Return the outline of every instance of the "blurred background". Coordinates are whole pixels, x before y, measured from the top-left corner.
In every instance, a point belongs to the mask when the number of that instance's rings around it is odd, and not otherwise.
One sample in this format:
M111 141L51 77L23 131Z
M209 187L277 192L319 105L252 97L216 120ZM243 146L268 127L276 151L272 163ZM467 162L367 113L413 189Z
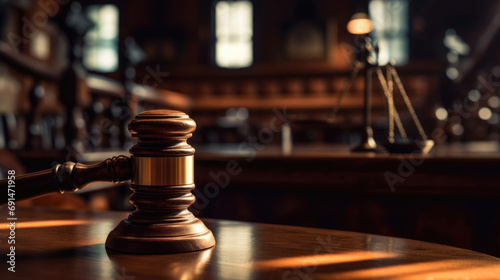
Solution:
M496 200L500 194L492 187L483 191L483 184L495 184L491 179L499 171L494 160L483 165L455 162L452 154L473 154L479 157L498 154L500 134L500 56L498 50L500 35L500 4L492 0L478 1L384 0L236 0L232 1L190 0L97 1L91 0L0 0L0 174L14 168L18 174L46 169L65 161L92 162L128 152L134 142L127 129L128 122L138 113L152 109L171 109L185 111L197 122L198 128L190 142L197 150L196 176L198 204L192 207L196 215L208 217L352 230L428 240L500 255L500 212ZM369 183L399 165L384 165L383 161L365 164L362 157L350 158L345 167L336 160L340 154L349 159L350 149L361 141L363 133L364 79L362 74L355 77L342 100L338 103L356 64L362 57L374 65L385 65L392 61L427 136L436 142L436 151L446 159L439 163L440 177L408 177L413 191L398 193L384 184ZM114 186L98 182L76 195L51 196L24 202L24 205L103 210L130 210L128 184ZM389 129L386 99L380 82L374 73L371 94L372 125L375 141L384 141ZM408 135L418 139L419 132L399 94L394 100ZM419 188L441 187L448 181L459 189L467 187L470 193L458 192L452 187L419 193ZM347 30L354 20L368 20L361 23L368 31ZM226 164L231 160L237 161L240 172L228 174ZM368 37L373 47L368 59L362 55ZM319 123L330 118L335 110L334 123ZM459 172L469 180L452 179ZM344 173L335 175L329 172L336 168Z

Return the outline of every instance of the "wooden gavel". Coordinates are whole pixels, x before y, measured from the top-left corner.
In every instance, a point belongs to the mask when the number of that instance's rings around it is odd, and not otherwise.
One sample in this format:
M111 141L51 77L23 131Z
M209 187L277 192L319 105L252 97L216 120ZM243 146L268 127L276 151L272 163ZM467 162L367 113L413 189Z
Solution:
M183 112L168 110L154 110L141 113L130 122L128 127L133 137L139 142L130 149L131 156L117 156L94 165L87 165L70 162L59 164L48 170L20 176L15 178L15 200L25 199L55 192L78 191L94 181L122 182L131 180L132 194L129 201L137 208L109 234L105 244L107 248L120 252L152 254L159 253L177 253L201 250L215 246L215 241L211 231L187 209L196 200L190 190L194 189L193 162L194 148L186 142L196 127L196 123ZM7 190L8 180L0 180L0 189ZM7 204L7 195L0 199L1 204Z

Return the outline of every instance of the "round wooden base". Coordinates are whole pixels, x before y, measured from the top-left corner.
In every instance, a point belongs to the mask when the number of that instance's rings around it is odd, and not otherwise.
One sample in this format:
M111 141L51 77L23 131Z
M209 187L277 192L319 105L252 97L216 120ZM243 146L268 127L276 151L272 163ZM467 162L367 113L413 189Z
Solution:
M119 224L108 236L106 242L106 247L112 250L126 253L147 254L163 254L188 252L202 250L215 246L215 240L211 231L205 226L201 220L195 218L189 221L176 223L166 223L144 224L131 222L127 219L122 220Z

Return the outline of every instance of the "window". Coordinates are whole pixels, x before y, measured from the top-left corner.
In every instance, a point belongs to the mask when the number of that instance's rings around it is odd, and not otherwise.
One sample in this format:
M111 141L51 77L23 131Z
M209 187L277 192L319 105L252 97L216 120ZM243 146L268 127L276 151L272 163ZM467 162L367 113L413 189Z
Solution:
M407 0L371 0L369 4L369 9L370 17L373 23L373 35L375 40L378 44L380 49L379 54L378 61L380 65L386 65L391 59L395 59L396 65L402 65L407 63L409 54L408 48L408 34L409 22L408 24L409 6Z
M108 5L93 5L88 7L87 11L87 15L93 23L94 25L87 33L85 37L85 42L83 52L83 62L87 69L102 72L112 72L116 70L118 66L118 8L114 5L106 4Z
M253 43L252 39L253 33L253 6L251 1L217 1L215 5L215 61L218 66L228 68L236 68L247 67L251 65L253 61Z

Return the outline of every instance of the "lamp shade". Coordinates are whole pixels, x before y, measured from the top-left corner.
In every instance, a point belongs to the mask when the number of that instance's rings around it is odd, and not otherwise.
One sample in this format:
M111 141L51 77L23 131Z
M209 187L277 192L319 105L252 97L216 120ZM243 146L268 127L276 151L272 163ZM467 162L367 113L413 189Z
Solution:
M351 18L347 25L347 29L349 33L354 34L367 34L371 32L373 28L372 23L367 14L365 13L355 13Z

